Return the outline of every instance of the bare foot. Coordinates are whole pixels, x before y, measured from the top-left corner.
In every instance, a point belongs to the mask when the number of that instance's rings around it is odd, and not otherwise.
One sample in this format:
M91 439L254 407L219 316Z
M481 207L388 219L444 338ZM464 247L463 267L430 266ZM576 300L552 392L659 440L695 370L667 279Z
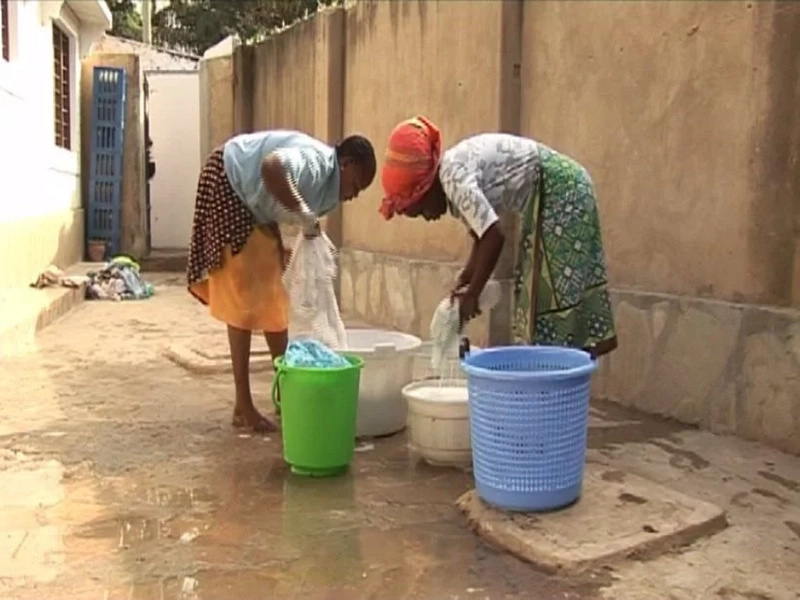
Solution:
M243 408L235 407L232 420L232 426L239 428L247 428L256 433L265 433L277 431L277 426L269 419L260 414L253 406L247 408Z

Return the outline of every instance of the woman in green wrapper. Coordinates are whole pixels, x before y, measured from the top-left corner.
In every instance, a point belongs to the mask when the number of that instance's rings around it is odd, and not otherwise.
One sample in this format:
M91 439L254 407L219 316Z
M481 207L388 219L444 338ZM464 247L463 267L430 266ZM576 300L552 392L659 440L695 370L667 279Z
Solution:
M468 262L459 276L453 294L459 297L462 324L479 314L478 298L496 265L505 242L498 215L516 212L519 244L515 264L512 321L513 343L555 345L585 349L598 357L618 347L607 284L607 276L595 192L589 173L578 163L534 140L503 133L480 134L466 139L442 153L440 131L427 118L419 116L400 123L390 135L381 179L385 194L380 213L388 220L396 214L435 220L448 212L466 225L474 242Z

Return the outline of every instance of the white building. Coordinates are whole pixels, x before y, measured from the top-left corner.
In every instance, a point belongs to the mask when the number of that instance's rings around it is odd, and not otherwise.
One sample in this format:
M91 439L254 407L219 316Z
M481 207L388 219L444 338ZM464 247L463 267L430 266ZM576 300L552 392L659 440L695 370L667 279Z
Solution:
M111 25L111 14L104 0L0 0L0 15L2 19L2 56L0 60L0 287L26 285L51 263L64 267L82 259L84 242L84 217L81 199L80 166L80 60Z

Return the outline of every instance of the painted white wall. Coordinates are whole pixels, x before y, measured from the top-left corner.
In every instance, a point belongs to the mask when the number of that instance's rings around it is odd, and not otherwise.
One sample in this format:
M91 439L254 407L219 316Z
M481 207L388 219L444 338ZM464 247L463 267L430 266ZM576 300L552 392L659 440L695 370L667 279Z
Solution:
M0 224L72 208L80 208L80 117L79 113L80 59L91 43L101 35L105 27L102 23L81 21L66 2L21 2L8 2L11 55L9 61L0 59L0 176L4 188L0 195ZM71 38L71 101L72 105L71 150L61 149L54 144L54 108L52 22L58 23Z
M200 133L198 125L200 108L199 72L195 71L179 72L154 71L146 73L149 87L148 111L152 146L152 158L156 164L156 173L150 183L151 227L151 247L157 249L181 249L188 248L195 202L196 186L200 168Z
M208 59L232 55L235 50L241 43L239 37L234 35L225 38L207 50L203 54L203 59Z
M9 60L0 59L0 197L0 289L26 285L51 263L65 267L81 258L83 245L83 213L81 205L80 166L80 60L94 42L111 24L111 15L104 0L15 0L8 3L10 54ZM70 36L71 86L71 150L66 150L55 146L52 29L54 21Z
M0 288L26 285L51 262L63 267L81 259L83 244L83 217L80 180L80 59L111 24L111 15L104 0L15 0L8 2L9 12L10 56L8 61L0 59L0 197ZM53 22L59 24L70 38L71 84L71 150L62 149L55 145L54 105Z

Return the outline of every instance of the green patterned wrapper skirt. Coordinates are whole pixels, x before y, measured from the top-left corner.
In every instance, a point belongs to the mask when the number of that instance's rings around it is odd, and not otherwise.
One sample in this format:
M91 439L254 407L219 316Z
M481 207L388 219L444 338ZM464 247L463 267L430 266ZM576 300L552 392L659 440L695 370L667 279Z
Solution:
M544 146L540 146L541 176L519 219L517 263L515 267L512 324L513 341L517 344L555 345L584 349L598 356L612 351L618 346L609 294L601 231L594 189L590 176L582 166L572 159Z

